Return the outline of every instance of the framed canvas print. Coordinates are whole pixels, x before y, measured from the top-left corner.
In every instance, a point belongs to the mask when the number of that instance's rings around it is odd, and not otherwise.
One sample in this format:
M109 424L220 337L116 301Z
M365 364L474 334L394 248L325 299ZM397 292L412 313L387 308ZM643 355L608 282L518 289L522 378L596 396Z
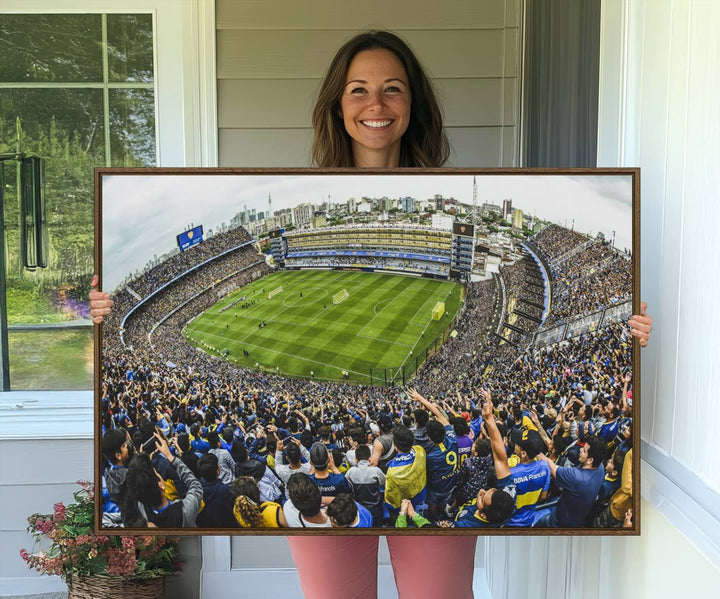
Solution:
M101 287L115 303L96 333L96 434L97 530L106 533L145 533L154 526L173 534L639 534L638 487L639 353L626 321L639 310L639 171L635 169L557 170L401 169L380 171L271 169L97 169L96 174L96 258Z

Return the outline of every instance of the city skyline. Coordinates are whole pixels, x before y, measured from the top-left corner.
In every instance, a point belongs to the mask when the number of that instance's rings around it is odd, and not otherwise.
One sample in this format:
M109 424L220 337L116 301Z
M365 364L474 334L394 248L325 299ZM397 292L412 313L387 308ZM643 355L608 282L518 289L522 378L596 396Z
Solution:
M437 194L472 206L473 173L425 174L332 175L298 174L170 174L104 175L102 179L103 288L111 291L131 273L142 270L155 256L163 256L177 247L176 236L194 225L203 225L205 233L229 225L232 218L245 209L266 213L271 195L273 212L308 203L319 205L326 201L336 205L353 198L359 203L362 197L398 199L412 196L417 202L433 199ZM510 174L488 175L477 173L478 208L487 203L502 206L505 199L511 198L513 208L546 221L550 221L592 235L603 232L608 241L614 237L618 249L632 248L632 175L581 174L523 175Z

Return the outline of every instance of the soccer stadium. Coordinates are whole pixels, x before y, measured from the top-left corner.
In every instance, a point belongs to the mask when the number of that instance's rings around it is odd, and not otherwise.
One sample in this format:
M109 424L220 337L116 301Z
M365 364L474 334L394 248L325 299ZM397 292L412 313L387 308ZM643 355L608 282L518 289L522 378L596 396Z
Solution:
M181 233L185 247L139 274L127 277L113 294L114 308L103 324L101 403L104 463L107 469L103 525L109 527L153 521L154 504L114 474L119 467L135 473L112 443L131 441L136 453L149 452L155 470L172 481L168 505L183 504L184 521L166 526L263 530L287 526L382 527L613 527L623 525L627 495L618 495L631 480L632 404L631 340L626 322L631 313L632 258L605 240L545 222L534 234L511 237L498 271L476 276L489 251L473 224L457 220L450 231L410 224L371 224L270 231L267 253L245 227L239 225L203 238L202 229ZM586 502L568 502L564 488L537 454L548 455L559 472L592 470L593 478L577 483ZM513 508L502 518L484 513L478 493L495 485L512 499ZM324 500L313 514L293 501L305 478L312 479ZM488 424L482 400L486 389L492 392L495 425ZM413 448L404 452L400 438L409 430ZM165 448L152 439L156 430L168 441ZM495 437L503 439L504 455L498 455ZM132 514L144 505L144 520ZM514 474L501 477L500 465Z

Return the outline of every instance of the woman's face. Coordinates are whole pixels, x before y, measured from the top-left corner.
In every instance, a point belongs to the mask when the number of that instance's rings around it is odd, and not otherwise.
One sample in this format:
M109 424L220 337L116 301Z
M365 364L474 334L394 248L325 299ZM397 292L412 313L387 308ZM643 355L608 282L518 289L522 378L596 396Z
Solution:
M394 167L399 166L401 139L409 124L411 105L411 95L408 78L402 63L391 51L382 49L360 51L350 63L340 104L345 128L351 138L354 162L358 167Z

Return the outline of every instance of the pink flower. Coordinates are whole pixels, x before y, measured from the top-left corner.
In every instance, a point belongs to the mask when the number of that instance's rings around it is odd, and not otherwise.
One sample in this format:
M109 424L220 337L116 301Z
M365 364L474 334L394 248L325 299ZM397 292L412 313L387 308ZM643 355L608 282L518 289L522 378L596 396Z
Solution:
M41 534L46 534L52 530L53 526L53 522L50 520L46 520L40 517L35 520L35 527Z
M81 486L84 491L87 492L89 501L93 501L94 497L94 486L91 482L84 480L79 480L75 482Z
M26 562L28 562L30 557L29 554L26 549L22 548L20 551L20 555L22 559Z
M134 549L135 547L135 542L133 538L131 537L122 537L121 542L123 548L128 549Z
M137 566L137 562L134 551L130 551L122 549L109 549L107 554L108 560L108 573L112 575L130 575L134 573Z
M46 572L51 575L56 574L58 575L63 573L63 564L61 558L57 557L58 558L50 558L46 559L43 565Z
M61 502L54 505L54 520L57 522L64 521L66 514L66 506Z

